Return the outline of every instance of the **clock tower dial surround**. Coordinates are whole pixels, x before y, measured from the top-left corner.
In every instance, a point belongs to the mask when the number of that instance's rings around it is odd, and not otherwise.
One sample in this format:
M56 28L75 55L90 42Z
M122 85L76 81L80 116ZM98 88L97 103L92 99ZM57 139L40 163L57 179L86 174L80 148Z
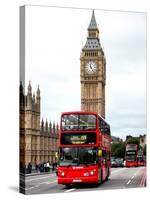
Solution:
M106 73L106 59L102 48L100 42L99 35L99 31L95 18L94 10L93 10L91 19L90 23L88 27L88 36L85 44L82 50L80 57L80 72L81 92L81 110L84 111L91 111L96 112L102 116L104 119L105 117L105 93Z
M85 66L85 70L87 74L95 74L97 71L97 66L96 62L92 61L88 61Z

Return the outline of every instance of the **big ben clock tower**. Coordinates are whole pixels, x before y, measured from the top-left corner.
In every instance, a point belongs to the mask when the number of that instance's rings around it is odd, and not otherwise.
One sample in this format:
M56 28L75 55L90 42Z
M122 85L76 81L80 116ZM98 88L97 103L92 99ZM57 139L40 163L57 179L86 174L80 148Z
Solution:
M95 18L94 11L93 9L92 16L90 23L88 27L88 34L87 38L86 43L82 49L81 55L80 58L80 71L81 91L81 110L84 111L91 111L96 112L102 116L104 119L105 117L105 92L106 72L106 61L104 53L100 43L99 35L99 31Z

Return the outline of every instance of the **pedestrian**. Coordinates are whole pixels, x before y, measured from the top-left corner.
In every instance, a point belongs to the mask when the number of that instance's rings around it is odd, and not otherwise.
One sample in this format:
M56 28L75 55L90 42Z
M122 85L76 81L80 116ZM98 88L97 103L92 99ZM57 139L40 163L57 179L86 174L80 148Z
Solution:
M40 163L39 166L40 174L42 171L42 163Z
M55 167L54 164L55 163L52 163L52 168L53 172Z
M41 166L42 170L40 171L44 172L44 161Z
M45 173L47 169L46 162L44 164L44 171Z
M37 174L39 170L39 165L38 166L37 162L35 167L36 169Z
M52 163L50 163L50 171L52 171Z
M49 162L48 161L46 165L47 169L47 172L49 172L49 168L50 168Z
M27 173L31 174L32 170L32 165L30 161L27 167Z

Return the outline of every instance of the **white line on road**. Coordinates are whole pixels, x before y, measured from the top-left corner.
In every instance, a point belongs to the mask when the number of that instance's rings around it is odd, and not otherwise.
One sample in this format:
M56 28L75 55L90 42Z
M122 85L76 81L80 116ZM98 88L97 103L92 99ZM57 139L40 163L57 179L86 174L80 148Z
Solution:
M39 186L40 185L37 185L29 188L25 188L25 190L30 190L35 188Z
M132 176L131 181L134 177L136 176Z
M56 183L58 181L57 180L50 182L51 181L43 182L45 184L49 184Z
M75 188L70 189L65 191L67 194L67 192L71 192L75 190Z
M25 188L25 190L29 190L34 189L42 185L43 184L50 184L58 182L55 180L56 181L48 182L48 181L40 183L40 184L27 188Z
M130 177L132 178L127 182L127 185L130 184L130 183L135 176Z
M130 184L131 180L130 180L126 183L129 184Z

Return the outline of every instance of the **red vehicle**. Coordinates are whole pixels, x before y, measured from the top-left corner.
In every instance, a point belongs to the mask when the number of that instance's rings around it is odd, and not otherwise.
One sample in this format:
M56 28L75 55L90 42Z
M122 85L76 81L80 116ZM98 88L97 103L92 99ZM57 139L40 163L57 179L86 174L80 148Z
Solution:
M144 166L145 162L144 164L144 158L143 151L139 150L138 153L138 166Z
M126 145L125 156L125 166L128 167L137 167L138 165L138 145L136 144L128 144Z
M110 127L102 117L95 112L68 112L62 113L61 120L60 128L59 145L59 152L58 177L58 184L63 184L67 186L68 185L80 183L100 183L107 179L110 175L111 161L110 163L111 148L111 144Z

